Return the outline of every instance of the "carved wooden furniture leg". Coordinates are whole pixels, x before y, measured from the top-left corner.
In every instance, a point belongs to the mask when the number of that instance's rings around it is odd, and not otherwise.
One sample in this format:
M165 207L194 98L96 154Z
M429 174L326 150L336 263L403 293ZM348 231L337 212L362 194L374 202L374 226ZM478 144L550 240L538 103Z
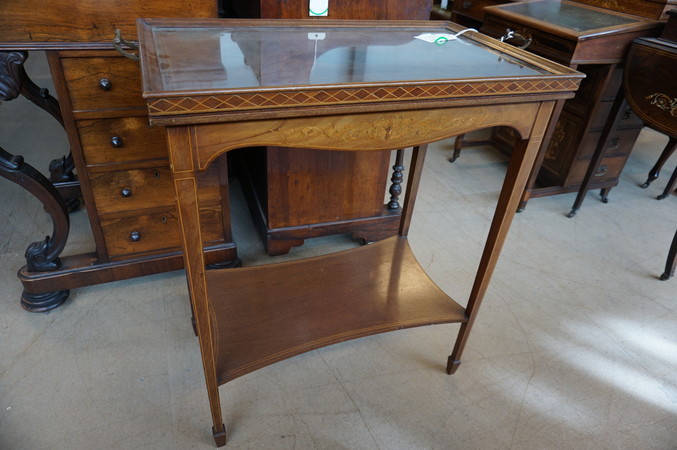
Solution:
M676 185L677 185L677 167L676 167L669 180L662 194L656 197L659 201L669 196L672 190L673 191L674 190Z
M653 181L659 177L660 171L665 163L670 157L673 153L677 147L677 138L671 137L670 136L669 140L659 158L655 164L650 171L647 179L644 183L640 185L643 188L647 188Z
M667 280L673 276L675 272L675 268L677 265L677 230L676 232L669 250L667 259L664 273L660 277L661 280Z
M0 147L0 175L21 186L40 200L51 217L53 224L52 237L48 236L42 241L32 243L26 250L26 269L31 272L41 272L52 271L59 268L61 264L59 256L65 246L69 231L69 218L67 209L63 199L56 190L49 180L31 166L23 161L23 157L12 155ZM24 291L21 300L22 308L32 312L44 312L55 308L64 302L70 294L68 290L52 292L32 293Z
M81 194L79 183L74 173L75 167L72 154L68 153L70 155L55 159L49 163L50 180L64 198L68 207L69 211L74 211L79 210ZM48 89L37 86L30 78L25 70L24 64L21 62L16 73L19 85L20 94L48 113L64 127L64 122L61 114L59 102L49 93ZM27 52L15 52L24 54L23 59L24 63L28 56Z

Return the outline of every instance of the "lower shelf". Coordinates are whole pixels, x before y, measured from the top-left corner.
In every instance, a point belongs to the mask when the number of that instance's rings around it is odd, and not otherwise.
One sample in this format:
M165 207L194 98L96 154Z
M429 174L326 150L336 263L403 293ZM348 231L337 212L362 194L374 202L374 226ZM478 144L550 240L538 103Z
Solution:
M465 309L449 297L430 279L414 257L406 238L395 236L379 242L333 254L296 261L243 268L208 270L206 274L211 320L214 334L217 375L221 384L265 366L308 351L347 340L400 329L434 324L467 322Z

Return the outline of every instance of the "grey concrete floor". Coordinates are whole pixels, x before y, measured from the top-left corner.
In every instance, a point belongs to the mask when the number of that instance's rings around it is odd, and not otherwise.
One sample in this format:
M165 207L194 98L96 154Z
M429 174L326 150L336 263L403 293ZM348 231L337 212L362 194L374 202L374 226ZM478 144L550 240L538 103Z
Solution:
M515 220L457 374L446 376L444 366L458 328L452 324L400 331L339 344L286 360L238 379L219 388L230 448L384 449L677 449L677 279L659 281L677 222L677 196L656 201L675 165L674 158L650 189L639 188L668 138L645 128L608 204L602 204L591 191L576 218L565 218L576 194L534 199ZM21 287L16 277L27 245L51 233L51 223L38 202L12 183L0 178L0 193L5 219L0 230L0 449L162 449L213 448L210 418L197 339L192 332L184 272L180 271L77 289L63 306L47 314L29 314L19 307ZM506 165L506 158L488 148L467 149L455 164L448 163L452 139L431 146L410 237L416 255L439 285L462 304L467 300ZM64 132L48 115L20 99L0 104L0 145L44 170L51 159L69 151ZM235 234L245 265L267 261L253 233L242 203L237 203ZM94 250L85 211L72 214L72 233L64 255ZM312 241L291 253L291 258L352 246L344 236ZM36 54L29 59L28 72L41 86L51 83L43 58Z

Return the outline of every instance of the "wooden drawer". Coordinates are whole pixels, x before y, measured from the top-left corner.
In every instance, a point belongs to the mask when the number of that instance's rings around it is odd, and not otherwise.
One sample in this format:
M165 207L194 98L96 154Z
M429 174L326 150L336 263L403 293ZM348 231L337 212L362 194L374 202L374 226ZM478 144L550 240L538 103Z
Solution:
M98 214L105 214L165 207L173 207L175 203L174 188L168 166L150 168L113 171L106 171L90 173L90 180ZM200 189L199 201L203 204L217 204L220 200L220 177L218 163L214 163L204 172L199 175L198 182Z
M167 251L171 249L180 249L181 245L178 218L174 207L166 210L144 215L111 215L107 217L101 217L101 225L109 258L113 258L146 252ZM222 242L224 238L222 215L220 205L215 205L211 207L201 209L202 230L204 242L209 243Z
M110 119L86 120L78 121L77 125L86 165L95 165L168 158L165 131L164 127L149 127L147 116Z
M159 207L174 207L174 189L170 172L168 167L157 167L159 168L140 169L121 171L112 171L90 174L91 187L99 214L136 210Z
M591 183L595 184L600 183L617 181L627 160L627 156L614 156L603 158L598 169L591 179ZM566 182L567 186L581 185L589 166L590 160L577 160L572 166Z
M138 63L121 56L114 56L113 52L110 57L66 57L61 59L62 67L72 106L74 111L103 110L126 108L146 108L146 104L142 96L142 88L140 78L140 71Z

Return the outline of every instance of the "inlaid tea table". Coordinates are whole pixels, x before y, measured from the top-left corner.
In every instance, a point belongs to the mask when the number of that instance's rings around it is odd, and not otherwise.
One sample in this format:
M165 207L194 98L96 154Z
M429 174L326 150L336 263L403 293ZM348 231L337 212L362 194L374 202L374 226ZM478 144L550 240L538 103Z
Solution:
M166 127L192 309L198 334L217 447L226 442L218 386L263 367L310 350L351 339L411 327L444 323L461 323L453 351L447 362L447 373L455 372L536 156L556 100L571 98L584 75L451 23L408 22L139 19L138 26L143 87L151 124ZM230 149L269 146L345 151L373 151L413 147L399 234L376 243L309 259L234 269L210 268L205 261L200 223L201 188L197 175ZM500 125L512 127L520 138L512 155L469 300L464 306L448 297L426 274L414 256L407 239L427 144L478 129ZM260 49L265 40L276 40L292 50L262 59Z

